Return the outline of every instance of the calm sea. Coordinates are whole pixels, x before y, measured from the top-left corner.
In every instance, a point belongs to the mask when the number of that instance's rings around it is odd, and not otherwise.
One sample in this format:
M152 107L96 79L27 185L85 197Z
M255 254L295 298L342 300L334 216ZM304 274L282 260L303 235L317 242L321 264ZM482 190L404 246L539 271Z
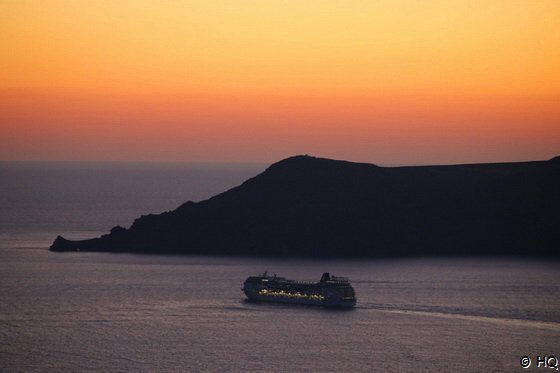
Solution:
M556 261L499 258L309 261L91 253L50 253L46 249L58 233L70 238L84 238L106 233L113 225L129 226L136 216L169 210L188 200L199 201L235 185L265 169L263 165L86 163L1 163L0 168L0 372L125 372L267 371L400 372L477 372L546 371L538 359L560 356L560 263ZM244 278L267 269L283 276L316 281L324 271L350 277L358 296L357 308L348 312L311 307L245 303L241 288ZM532 363L528 370L521 369L520 358L529 357Z

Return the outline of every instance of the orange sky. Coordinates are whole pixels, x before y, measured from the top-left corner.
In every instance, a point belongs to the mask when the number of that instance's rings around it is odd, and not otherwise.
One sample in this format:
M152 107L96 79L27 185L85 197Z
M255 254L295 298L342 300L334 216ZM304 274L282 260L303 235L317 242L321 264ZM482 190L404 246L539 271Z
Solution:
M490 1L446 0L405 1L401 0L298 0L110 1L3 0L0 4L0 160L138 160L171 161L247 161L270 162L296 153L386 164L449 163L544 159L560 154L560 0L494 0Z

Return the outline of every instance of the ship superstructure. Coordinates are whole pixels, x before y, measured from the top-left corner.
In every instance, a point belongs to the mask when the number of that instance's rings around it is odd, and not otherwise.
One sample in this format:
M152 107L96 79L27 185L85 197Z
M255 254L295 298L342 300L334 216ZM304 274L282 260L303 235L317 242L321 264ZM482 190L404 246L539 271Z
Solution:
M356 303L355 291L349 282L347 278L342 277L332 276L327 272L323 274L319 282L306 282L290 280L274 275L270 275L266 272L259 276L249 276L244 283L243 290L249 300L273 302L307 304L318 305L332 307L353 307Z

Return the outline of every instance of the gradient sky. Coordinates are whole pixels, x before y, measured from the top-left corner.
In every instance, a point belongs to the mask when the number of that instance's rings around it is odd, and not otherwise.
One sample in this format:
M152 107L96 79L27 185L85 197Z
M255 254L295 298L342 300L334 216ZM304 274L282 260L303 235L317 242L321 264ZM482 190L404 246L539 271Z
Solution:
M274 161L293 154L305 154L384 164L450 163L547 159L560 153L560 0L429 0L415 1L393 0L283 0L119 1L1 0L0 5L0 160L19 160Z

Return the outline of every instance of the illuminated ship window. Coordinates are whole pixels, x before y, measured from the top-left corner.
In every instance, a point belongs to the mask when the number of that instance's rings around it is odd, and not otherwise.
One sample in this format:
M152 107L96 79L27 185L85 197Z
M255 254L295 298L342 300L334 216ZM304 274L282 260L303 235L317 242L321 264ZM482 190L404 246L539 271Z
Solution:
M317 294L309 294L297 292L287 292L283 290L275 291L265 289L261 289L259 292L260 295L270 296L277 297L302 298L305 298L313 300L322 300L325 298L323 295Z

